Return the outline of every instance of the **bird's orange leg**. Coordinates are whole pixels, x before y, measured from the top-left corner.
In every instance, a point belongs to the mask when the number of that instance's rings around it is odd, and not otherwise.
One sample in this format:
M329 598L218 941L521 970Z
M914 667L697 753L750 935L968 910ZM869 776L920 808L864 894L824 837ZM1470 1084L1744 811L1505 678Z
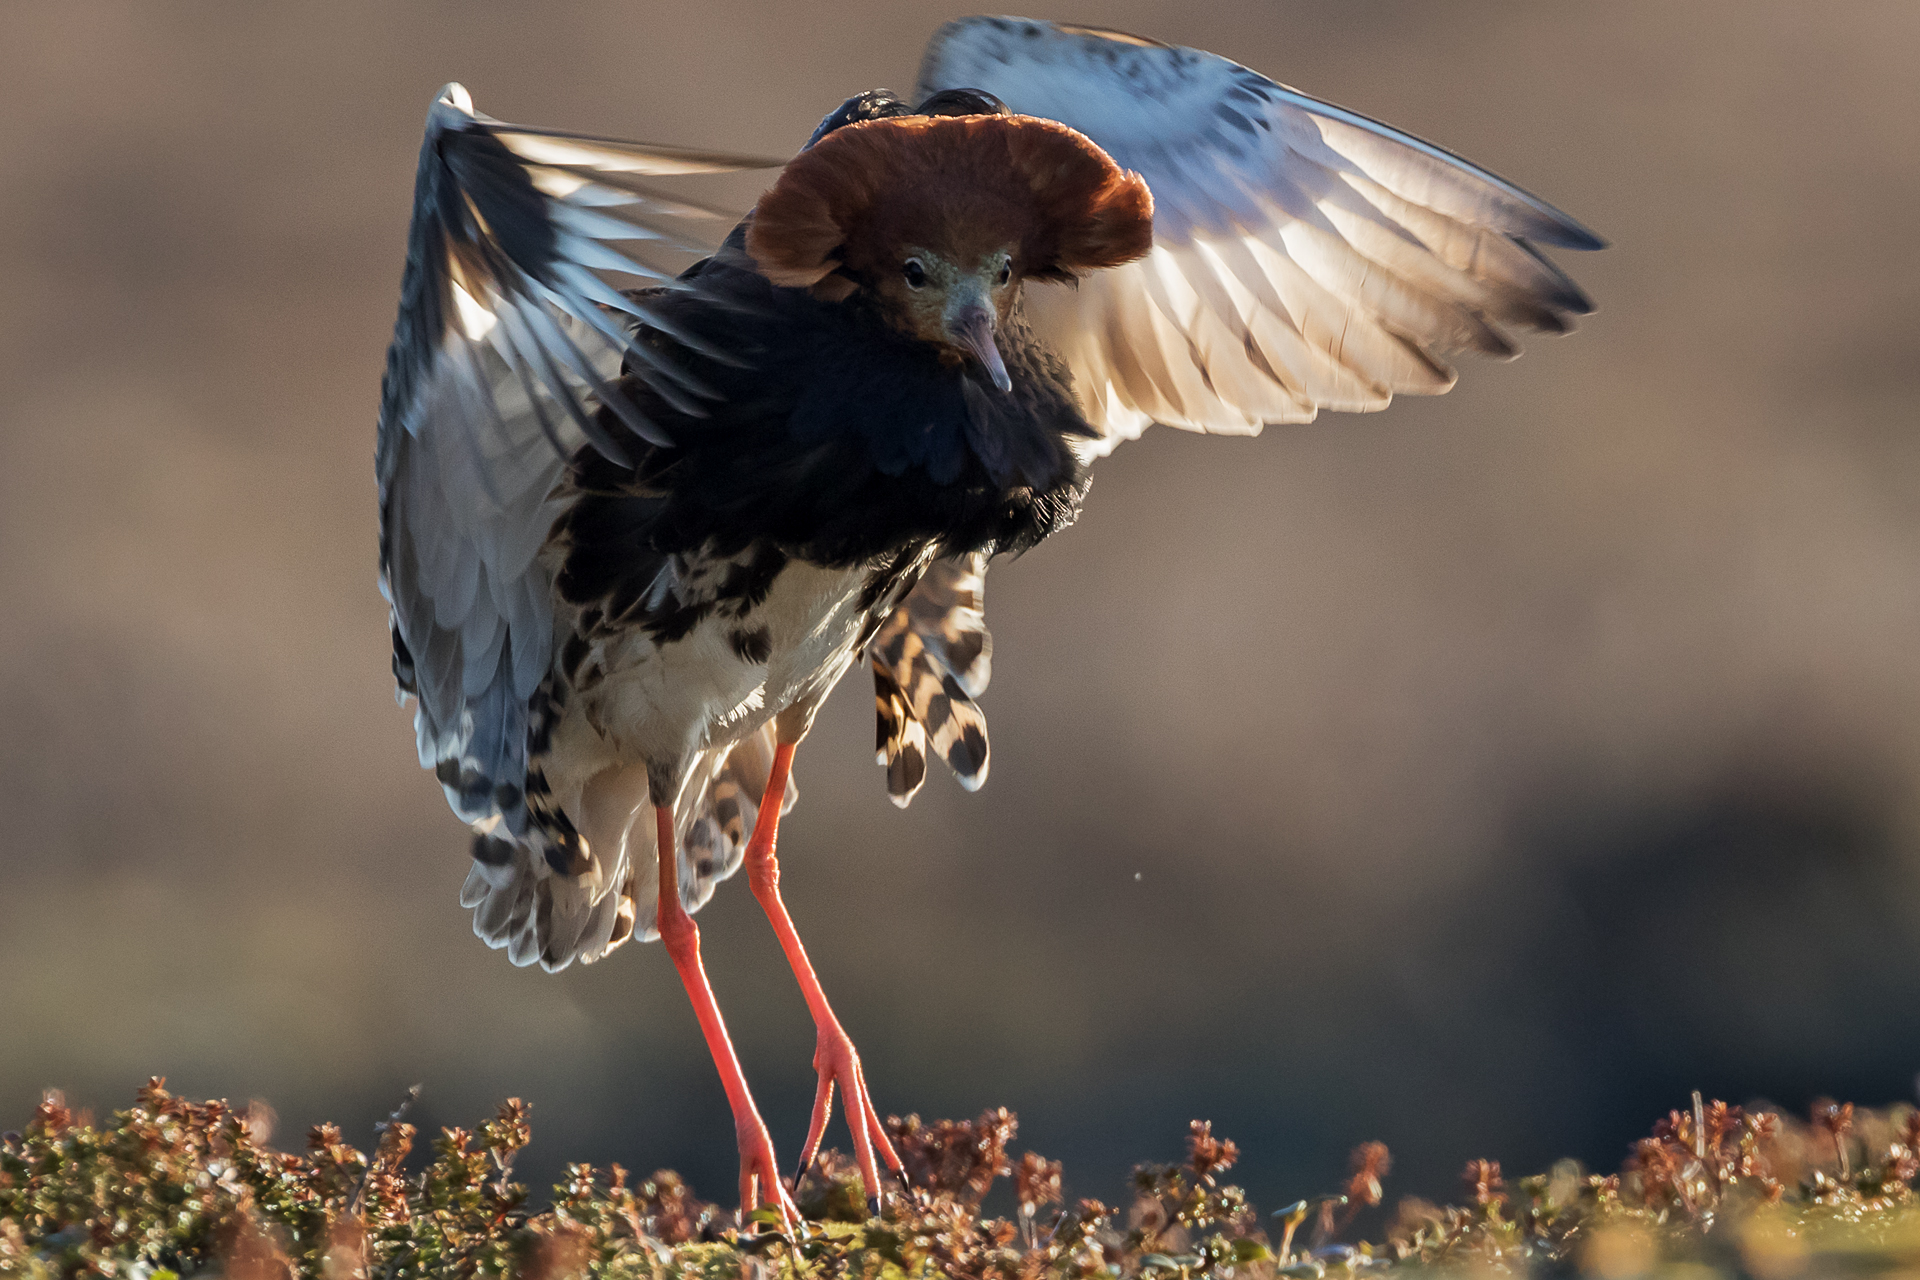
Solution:
M678 894L675 828L670 804L656 805L659 860L657 928L692 1003L733 1112L741 1161L740 1200L742 1217L756 1210L763 1199L778 1209L788 1232L798 1231L800 1216L780 1179L768 1131L752 1099L699 956L699 930L682 905Z
M750 885L778 937L814 1019L818 1035L814 1063L819 1081L809 1131L798 1165L802 1176L817 1156L837 1083L843 1095L843 1110L851 1132L854 1154L869 1200L877 1213L880 1184L874 1150L876 1146L890 1169L900 1175L903 1164L889 1140L870 1099L858 1054L828 1003L778 890L779 870L775 855L778 822L795 748L792 742L777 745L767 788L762 799L754 831L744 855Z

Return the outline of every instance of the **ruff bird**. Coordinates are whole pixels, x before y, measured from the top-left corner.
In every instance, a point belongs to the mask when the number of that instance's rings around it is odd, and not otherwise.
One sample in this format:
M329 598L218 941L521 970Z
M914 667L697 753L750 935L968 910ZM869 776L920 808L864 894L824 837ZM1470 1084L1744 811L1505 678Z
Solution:
M869 1197L899 1168L850 1040L832 1011L779 895L775 832L795 796L790 765L824 697L857 662L871 670L888 794L906 805L937 755L970 790L987 778L985 566L1071 524L1087 491L1089 463L1153 423L1233 435L1450 388L1452 354L1516 355L1515 330L1566 332L1591 303L1535 246L1598 249L1594 234L1536 197L1449 152L1214 55L1109 31L1005 17L950 22L932 38L911 100L878 90L848 99L786 163L511 125L478 113L457 83L430 105L379 423L380 554L399 695L416 697L417 752L474 838L462 899L477 935L521 965L593 962L631 938L661 939L691 999L737 1122L743 1213L765 1202L792 1223L794 1208L702 967L693 913L743 864L816 1020L818 1088L800 1168L814 1160L837 1088ZM700 231L723 213L662 189L661 179L757 167L781 169L752 211L715 245Z

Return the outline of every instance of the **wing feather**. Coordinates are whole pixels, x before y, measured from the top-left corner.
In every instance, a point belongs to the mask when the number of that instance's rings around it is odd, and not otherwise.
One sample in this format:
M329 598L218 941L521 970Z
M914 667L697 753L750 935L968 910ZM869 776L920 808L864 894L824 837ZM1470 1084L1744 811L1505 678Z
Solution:
M631 322L657 319L645 299L623 294L596 273L613 272L683 289L664 268L609 246L620 241L645 245L650 252L707 253L714 239L697 228L720 212L653 192L651 179L777 165L777 161L623 142L506 124L475 112L464 88L449 84L430 107L419 164L400 309L383 385L377 463L382 505L382 587L390 602L401 691L418 694L416 729L422 764L437 771L456 810L471 823L504 818L509 832L522 832L526 704L549 669L553 636L551 586L537 556L561 507L553 495L568 456L588 443L622 465L629 460L595 418L606 407L642 439L668 444L665 434L613 385L625 363L676 409L697 414L708 389L649 347L629 341ZM513 897L487 906L494 931L524 929L532 901ZM575 940L595 936L608 921L575 912L558 925Z
M1035 284L1026 291L1033 329L1066 361L1089 419L1104 432L1097 453L1157 422L1208 432L1252 434L1268 423L1310 420L1323 408L1366 412L1384 407L1394 394L1438 394L1455 381L1444 357L1463 350L1509 358L1519 350L1508 328L1565 333L1592 302L1534 243L1593 250L1604 243L1591 231L1526 191L1452 153L1351 111L1316 100L1218 56L1114 33L1015 18L972 18L949 23L933 37L921 66L919 94L966 87L996 95L1014 111L1066 122L1146 178L1155 200L1154 249L1146 258L1066 286Z

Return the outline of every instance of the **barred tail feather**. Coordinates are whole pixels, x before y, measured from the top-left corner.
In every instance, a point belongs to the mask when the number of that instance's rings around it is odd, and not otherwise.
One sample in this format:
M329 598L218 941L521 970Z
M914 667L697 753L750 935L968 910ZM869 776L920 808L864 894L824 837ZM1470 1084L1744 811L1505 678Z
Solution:
M917 719L926 727L931 751L947 762L962 786L971 792L984 784L988 776L989 748L984 714L950 673L937 670L924 651L915 660L911 671L912 685L907 691Z
M969 696L976 698L987 688L991 674L992 638L984 617L984 579L988 557L977 551L966 556L937 560L931 563L905 602L910 624L937 662L950 672Z
M946 761L964 788L977 789L988 777L989 749L985 717L972 698L988 684L991 668L991 638L984 621L984 555L977 554L934 562L905 601L877 632L868 652L875 680L878 760L887 767L889 796L904 808L925 780L925 757L929 749Z
M910 704L889 670L875 658L871 664L875 683L878 738L876 750L877 762L886 767L889 797L899 807L906 807L925 780L927 739L924 726L914 715Z

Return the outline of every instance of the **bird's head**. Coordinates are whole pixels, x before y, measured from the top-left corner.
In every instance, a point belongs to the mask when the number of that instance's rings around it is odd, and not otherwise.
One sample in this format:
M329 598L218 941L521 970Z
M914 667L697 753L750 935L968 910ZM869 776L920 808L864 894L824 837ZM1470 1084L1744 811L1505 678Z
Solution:
M974 364L1004 392L1012 386L995 338L1026 280L1062 281L1140 257L1151 248L1153 201L1142 178L1120 168L1088 138L1057 122L1004 114L914 116L863 121L835 129L787 165L776 183L757 203L746 246L762 274L778 285L807 288L823 300L840 302L861 294L894 330L934 347L955 364Z

